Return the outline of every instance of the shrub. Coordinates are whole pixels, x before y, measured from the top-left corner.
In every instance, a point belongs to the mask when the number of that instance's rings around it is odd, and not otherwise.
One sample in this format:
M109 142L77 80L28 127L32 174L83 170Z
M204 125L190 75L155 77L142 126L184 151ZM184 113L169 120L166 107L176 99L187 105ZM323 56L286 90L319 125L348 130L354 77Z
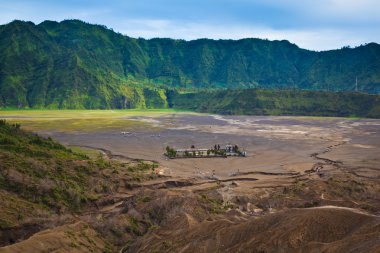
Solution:
M167 145L166 150L165 156L166 155L170 158L171 158L175 157L177 152L172 148L169 146L168 147Z

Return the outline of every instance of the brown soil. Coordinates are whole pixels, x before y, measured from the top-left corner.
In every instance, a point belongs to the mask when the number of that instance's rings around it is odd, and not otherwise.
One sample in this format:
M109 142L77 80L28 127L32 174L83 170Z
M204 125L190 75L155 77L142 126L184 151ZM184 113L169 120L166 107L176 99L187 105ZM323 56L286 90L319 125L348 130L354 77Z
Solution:
M101 252L107 248L105 242L100 237L96 231L87 224L83 222L77 222L75 223L62 226L40 232L25 240L16 244L0 248L0 253L14 253L37 252L45 253L52 252L91 252Z
M178 229L172 230L173 224L169 224L157 231L152 232L140 238L131 246L127 252L354 252L374 252L378 252L380 225L380 218L343 209L332 208L330 209L296 209L270 214L261 218L242 217L238 220L227 216L200 223L190 223L184 219L178 219L174 221Z

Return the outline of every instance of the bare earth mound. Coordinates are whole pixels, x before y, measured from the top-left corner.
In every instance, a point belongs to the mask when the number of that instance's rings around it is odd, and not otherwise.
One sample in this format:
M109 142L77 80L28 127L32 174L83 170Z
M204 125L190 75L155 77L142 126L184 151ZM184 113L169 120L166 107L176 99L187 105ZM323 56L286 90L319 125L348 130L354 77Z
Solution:
M260 219L250 218L238 220L225 218L188 225L187 219L175 220L176 225L170 224L156 231L150 233L140 238L129 248L128 252L379 252L380 218L346 209L330 208L315 208L311 209L303 209L289 210L269 215Z
M78 222L76 223L62 226L40 232L28 239L19 243L11 245L6 247L0 248L0 253L14 253L37 252L45 253L52 252L58 253L81 252L101 252L106 246L105 242L100 237L90 226L82 222Z

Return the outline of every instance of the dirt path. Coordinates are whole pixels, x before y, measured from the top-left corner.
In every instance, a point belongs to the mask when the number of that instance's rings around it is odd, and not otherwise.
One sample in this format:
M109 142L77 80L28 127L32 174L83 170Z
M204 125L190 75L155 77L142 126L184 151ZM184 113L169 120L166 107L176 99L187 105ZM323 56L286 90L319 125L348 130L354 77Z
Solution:
M313 207L307 208L310 209L341 209L350 211L355 213L362 214L367 216L376 217L380 217L379 215L375 215L364 211L360 209L354 208L346 207L331 205L326 205L328 206L323 206Z
M140 159L133 158L123 155L117 154L112 153L112 151L102 148L85 145L74 145L81 148L86 148L99 151L109 159L124 161L131 161L138 162L142 160ZM153 162L157 163L158 162L153 160L149 160L143 159L146 161Z

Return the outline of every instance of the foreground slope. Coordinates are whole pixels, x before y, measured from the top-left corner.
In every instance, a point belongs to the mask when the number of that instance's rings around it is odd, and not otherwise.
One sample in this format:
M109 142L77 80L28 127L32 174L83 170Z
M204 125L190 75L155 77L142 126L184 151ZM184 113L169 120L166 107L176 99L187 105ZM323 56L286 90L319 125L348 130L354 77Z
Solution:
M259 219L244 217L237 219L231 215L221 219L211 220L200 223L195 222L191 223L187 220L175 220L176 224L171 224L156 231L143 236L131 246L127 252L378 252L380 229L380 218L348 209L332 208L319 208L291 210L269 215ZM178 228L173 231L172 226Z
M111 235L109 239L98 234L111 232L103 227L109 223L104 221L99 225L98 220L103 214L101 210L105 212L122 198L130 196L125 192L136 182L143 181L156 176L152 173L155 166L141 162L131 161L122 163L106 159L102 154L91 153L92 158L81 152L75 152L49 138L44 138L32 133L25 131L17 124L10 124L0 119L0 247L23 241L41 230L45 230L41 236L37 236L38 246L33 238L32 243L17 249L6 249L0 248L0 252L48 252L63 248L72 253L73 248L80 252L105 252L110 251L113 247L110 243L115 237ZM128 221L125 226L129 226ZM96 231L95 226L99 226Z
M352 49L346 48L322 52L317 52L301 49L287 41L270 41L257 39L227 40L214 40L204 39L189 41L166 39L134 39L114 32L103 26L89 24L76 20L67 20L60 23L49 21L36 25L30 22L16 21L0 26L0 106L17 106L63 108L122 108L135 107L162 108L167 106L163 88L174 87L183 89L204 88L245 88L249 87L270 88L293 88L338 91L356 89L356 77L358 80L358 90L363 92L378 93L380 89L380 45L373 43Z

